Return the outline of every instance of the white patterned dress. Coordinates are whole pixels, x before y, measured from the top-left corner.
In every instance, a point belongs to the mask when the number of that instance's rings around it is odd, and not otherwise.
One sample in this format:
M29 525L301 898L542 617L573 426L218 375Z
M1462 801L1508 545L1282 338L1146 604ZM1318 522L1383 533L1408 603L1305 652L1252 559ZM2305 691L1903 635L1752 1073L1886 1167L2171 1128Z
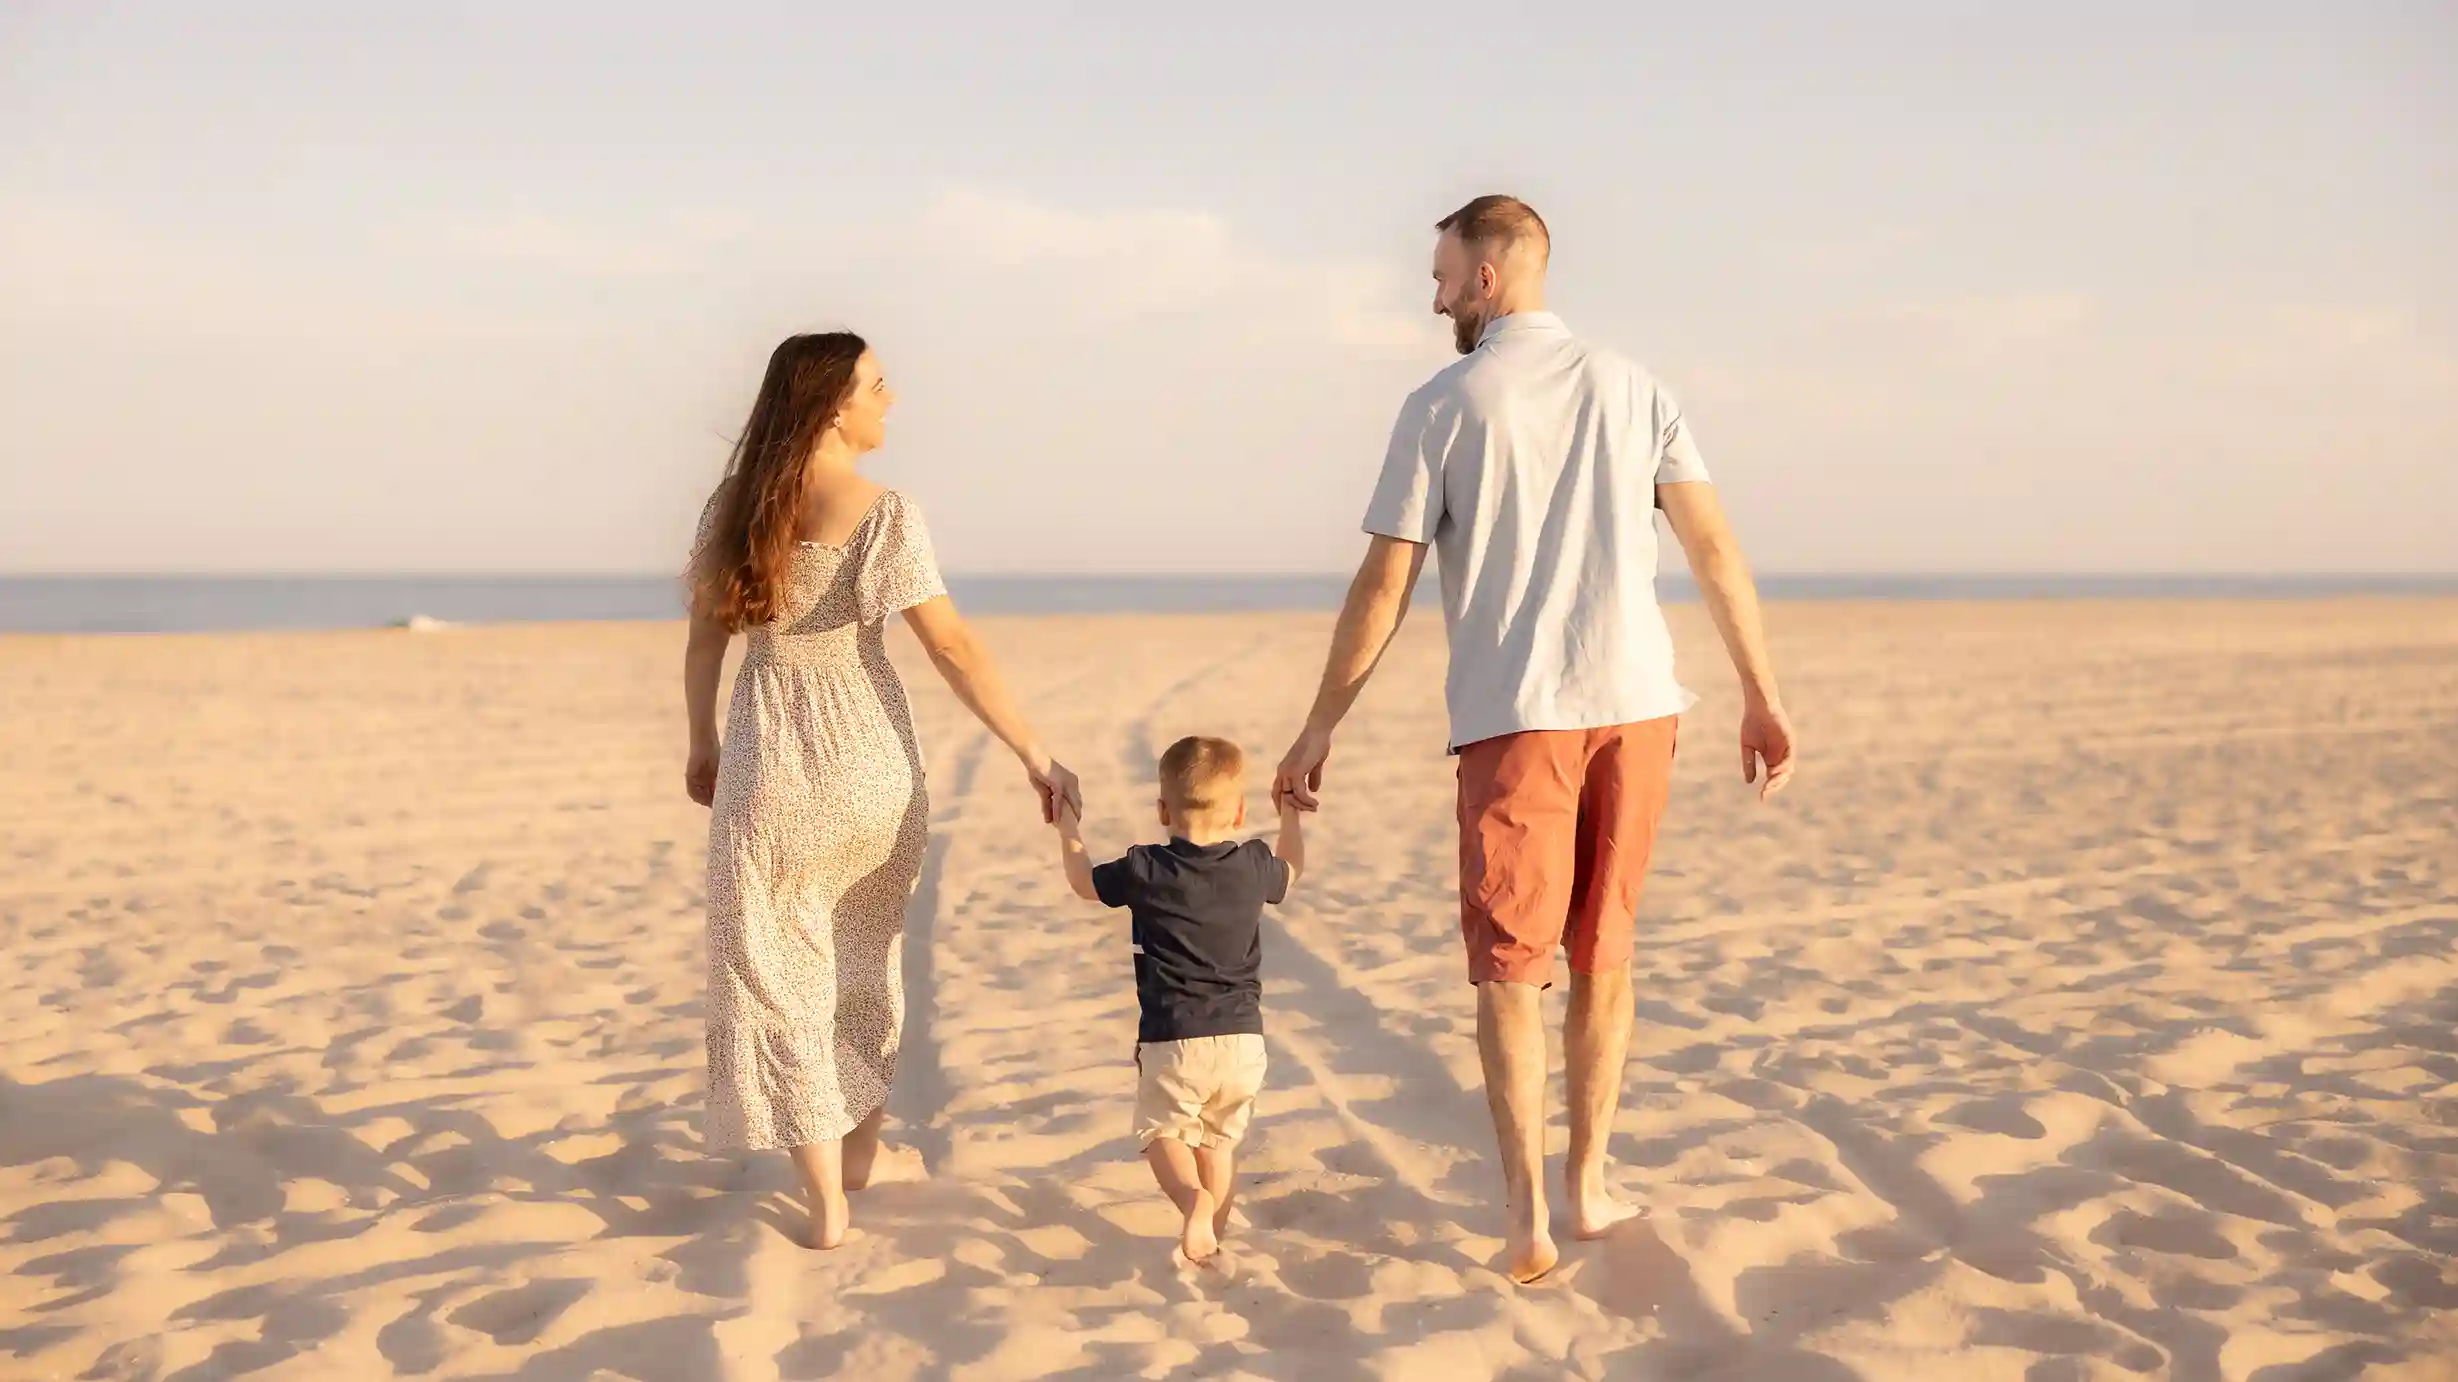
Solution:
M783 608L773 623L751 629L734 687L713 804L708 866L707 1136L712 1148L774 1148L838 1139L884 1103L895 1072L903 1018L901 958L905 910L923 865L928 812L922 757L907 697L885 651L885 623L891 616L944 592L918 509L899 493L884 492L841 548L805 542L796 549Z

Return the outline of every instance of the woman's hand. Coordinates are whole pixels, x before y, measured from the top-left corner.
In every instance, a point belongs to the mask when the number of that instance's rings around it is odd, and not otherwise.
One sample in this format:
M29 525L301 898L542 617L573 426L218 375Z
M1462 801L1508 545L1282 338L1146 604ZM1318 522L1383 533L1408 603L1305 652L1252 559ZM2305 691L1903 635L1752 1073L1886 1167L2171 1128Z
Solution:
M1025 767L1038 795L1045 825L1056 823L1060 803L1065 803L1069 810L1080 816L1082 809L1080 786L1074 773L1045 754L1035 752L1024 756Z
M687 795L696 803L704 807L712 805L720 764L720 747L714 740L706 742L694 742L688 753L684 776Z

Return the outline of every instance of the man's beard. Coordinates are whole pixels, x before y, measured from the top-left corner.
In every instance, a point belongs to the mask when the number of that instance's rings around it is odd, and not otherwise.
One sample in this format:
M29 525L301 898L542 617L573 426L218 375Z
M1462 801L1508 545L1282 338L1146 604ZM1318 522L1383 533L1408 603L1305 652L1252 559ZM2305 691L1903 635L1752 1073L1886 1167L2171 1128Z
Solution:
M1461 314L1452 317L1455 346L1458 354L1464 356L1473 352L1479 343L1484 323L1467 314Z

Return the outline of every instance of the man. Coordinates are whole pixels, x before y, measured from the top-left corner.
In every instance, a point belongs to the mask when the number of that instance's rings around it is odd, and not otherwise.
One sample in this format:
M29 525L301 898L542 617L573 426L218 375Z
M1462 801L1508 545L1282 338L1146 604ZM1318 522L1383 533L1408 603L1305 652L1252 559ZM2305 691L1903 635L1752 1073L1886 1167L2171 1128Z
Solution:
M1654 593L1658 509L1679 540L1742 683L1741 773L1771 799L1794 772L1794 742L1764 646L1755 587L1676 403L1637 365L1573 337L1543 303L1550 235L1534 210L1510 196L1480 196L1437 224L1434 311L1452 319L1459 359L1405 401L1364 523L1372 544L1347 596L1311 716L1281 765L1273 791L1313 810L1337 728L1402 622L1429 544L1438 550L1450 649L1447 695L1452 750L1458 754L1462 929L1478 1001L1478 1044L1510 1207L1506 1270L1528 1283L1556 1265L1541 1164L1547 1061L1538 995L1551 983L1554 948L1568 948L1571 988L1564 1035L1571 1125L1565 1181L1575 1235L1592 1239L1637 1212L1608 1190L1604 1163L1633 1015L1630 963L1636 904L1669 785L1677 716L1696 700L1674 680L1670 639Z

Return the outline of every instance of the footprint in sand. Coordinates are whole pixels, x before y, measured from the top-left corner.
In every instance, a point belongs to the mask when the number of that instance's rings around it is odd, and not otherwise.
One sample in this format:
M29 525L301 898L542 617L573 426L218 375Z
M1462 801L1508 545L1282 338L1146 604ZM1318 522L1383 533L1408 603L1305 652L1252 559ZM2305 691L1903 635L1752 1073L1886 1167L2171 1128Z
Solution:
M519 1346L538 1338L562 1313L591 1291L588 1283L575 1280L549 1280L503 1291L469 1302L446 1317L453 1324L489 1335L500 1346Z

